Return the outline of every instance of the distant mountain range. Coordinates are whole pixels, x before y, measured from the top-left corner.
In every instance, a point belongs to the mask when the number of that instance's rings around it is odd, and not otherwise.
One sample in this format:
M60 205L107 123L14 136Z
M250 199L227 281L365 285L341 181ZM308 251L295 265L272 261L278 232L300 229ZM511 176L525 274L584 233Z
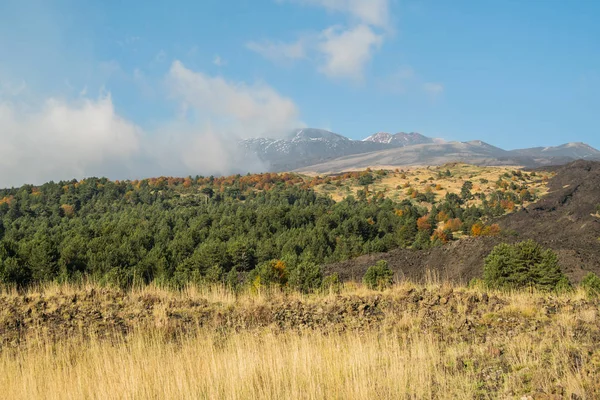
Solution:
M585 143L569 143L554 147L539 147L507 151L478 140L466 142L445 142L441 140L430 138L415 132L407 133L402 132L394 134L379 132L359 141L322 129L307 128L294 130L281 139L256 138L241 141L241 145L247 154L255 154L275 172L297 170L321 173L333 173L355 169L380 166L439 165L451 162L464 162L479 165L520 165L530 167L565 164L577 159L600 160L600 152Z

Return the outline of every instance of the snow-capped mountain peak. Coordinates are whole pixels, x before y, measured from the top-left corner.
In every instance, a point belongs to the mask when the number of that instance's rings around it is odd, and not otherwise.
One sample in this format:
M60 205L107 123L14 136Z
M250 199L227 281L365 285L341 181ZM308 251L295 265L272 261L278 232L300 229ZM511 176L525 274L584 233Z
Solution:
M393 140L394 136L394 135L391 134L386 132L378 132L362 140L362 141L367 142L385 143L388 144Z
M380 132L372 135L363 140L364 141L387 144L398 146L406 146L418 144L430 143L434 140L418 133L414 132L409 133L401 132L392 135L392 134L384 132Z

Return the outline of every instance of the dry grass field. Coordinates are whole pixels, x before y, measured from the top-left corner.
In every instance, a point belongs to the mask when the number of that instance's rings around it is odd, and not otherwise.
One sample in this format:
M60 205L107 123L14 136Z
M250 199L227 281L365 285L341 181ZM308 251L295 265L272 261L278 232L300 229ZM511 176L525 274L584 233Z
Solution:
M372 292L356 285L348 285L339 293L306 295L279 292L234 294L220 288L203 291L193 288L178 293L154 288L125 292L106 288L51 286L21 294L9 291L0 295L0 397L8 399L407 399L486 399L490 398L541 399L594 399L600 397L600 327L598 323L599 301L587 299L582 291L559 295L526 292L504 293L434 284L423 286L403 283L383 292Z
M489 167L477 166L459 163L454 163L442 166L393 168L373 169L373 175L378 176L377 171L386 171L386 175L382 176L369 186L370 192L374 193L383 192L385 197L398 201L410 198L410 192L415 190L421 193L432 191L436 196L437 200L441 199L448 193L460 194L463 183L470 180L473 184L472 193L483 193L488 195L498 189L496 182L501 178L508 182L513 182L527 186L531 193L538 197L543 196L547 191L547 180L554 175L549 172L543 174L539 173L532 176L526 172L522 172L524 177L513 180L513 171L520 171L521 167ZM358 191L365 188L354 179L345 179L339 184L324 184L314 187L318 192L330 195L334 200L339 201L350 195L357 195ZM480 200L476 198L471 200L471 204L479 204ZM445 175L446 171L450 171L450 176Z

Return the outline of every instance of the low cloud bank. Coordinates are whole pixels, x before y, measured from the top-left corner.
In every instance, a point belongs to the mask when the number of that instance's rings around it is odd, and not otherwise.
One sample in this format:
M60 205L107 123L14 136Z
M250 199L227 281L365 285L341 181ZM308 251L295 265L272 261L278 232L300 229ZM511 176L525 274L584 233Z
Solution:
M174 61L165 79L169 98L179 105L180 113L153 130L148 131L120 116L116 111L110 94L101 95L98 99L82 98L72 101L54 98L45 99L37 105L18 99L0 97L0 187L18 186L26 183L39 184L50 180L79 179L89 176L106 176L113 179L136 178L160 175L216 175L262 171L269 168L252 155L246 153L237 145L240 139L262 136L275 137L301 125L298 109L292 100L281 95L264 83L249 85L242 82L232 82L188 69L179 61Z

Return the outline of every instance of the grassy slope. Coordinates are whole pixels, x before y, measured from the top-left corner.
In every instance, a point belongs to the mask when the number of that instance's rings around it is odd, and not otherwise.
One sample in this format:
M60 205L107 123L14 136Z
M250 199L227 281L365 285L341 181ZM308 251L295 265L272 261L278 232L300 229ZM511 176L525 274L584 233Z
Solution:
M291 398L303 399L438 398L523 398L598 398L600 391L597 377L600 372L600 329L597 320L600 302L587 300L581 291L559 296L525 292L496 293L445 285L416 286L406 282L382 293L347 285L340 294L301 295L296 293L247 293L236 296L221 289L204 292L191 288L181 293L149 288L128 293L99 287L80 288L52 286L22 294L11 292L0 295L0 384L5 398L18 399L139 398L206 399Z
M421 193L426 193L427 187L431 187L438 200L443 199L447 193L460 194L462 186L469 179L473 184L473 193L481 192L488 195L497 189L495 184L497 180L505 174L520 169L519 167L484 167L458 163L435 167L407 167L397 172L390 170L388 175L369 186L369 190L374 193L379 192L385 192L386 197L399 201L410 198L404 185L409 182L410 187ZM341 187L332 184L315 186L317 192L330 195L334 200L339 201L351 194L356 196L357 191L365 188L354 180L348 179L341 182ZM546 180L554 174L549 173L515 182L520 185L525 184L532 193L540 197L547 193ZM444 172L450 170L452 177L438 177L438 172ZM470 204L481 204L478 199L470 200ZM437 184L441 185L441 189L434 189ZM486 179L487 183L482 183L480 179ZM510 182L509 177L504 179Z

